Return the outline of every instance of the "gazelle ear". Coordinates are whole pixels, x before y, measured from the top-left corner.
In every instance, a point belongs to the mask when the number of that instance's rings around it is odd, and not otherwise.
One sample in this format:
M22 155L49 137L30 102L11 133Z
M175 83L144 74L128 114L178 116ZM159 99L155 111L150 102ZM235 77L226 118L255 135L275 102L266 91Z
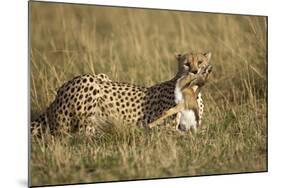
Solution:
M182 58L182 54L178 53L173 54L175 55L175 57L178 61Z
M207 58L208 62L210 61L211 57L211 52L206 52L208 53L204 53L204 56Z

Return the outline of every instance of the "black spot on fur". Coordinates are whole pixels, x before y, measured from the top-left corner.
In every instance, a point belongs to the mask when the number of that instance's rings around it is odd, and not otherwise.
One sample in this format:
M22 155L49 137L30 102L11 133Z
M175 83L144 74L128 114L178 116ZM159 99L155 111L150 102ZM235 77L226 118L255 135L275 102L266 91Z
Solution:
M93 95L96 95L97 94L97 90L95 89L94 88Z
M87 100L87 102L91 102L92 101L92 97L89 97Z

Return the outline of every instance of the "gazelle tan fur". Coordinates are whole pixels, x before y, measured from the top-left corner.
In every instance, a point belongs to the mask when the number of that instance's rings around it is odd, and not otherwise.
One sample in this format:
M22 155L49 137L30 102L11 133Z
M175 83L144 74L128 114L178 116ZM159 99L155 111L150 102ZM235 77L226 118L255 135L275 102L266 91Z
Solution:
M199 124L199 109L197 101L197 97L200 90L207 80L208 76L212 69L212 65L208 65L197 74L190 73L179 78L176 84L175 93L175 98L176 106L166 111L156 120L148 125L150 129L151 128L157 125L163 120L168 117L176 113L177 113L177 123L176 127L183 131L188 131L191 127L195 132Z

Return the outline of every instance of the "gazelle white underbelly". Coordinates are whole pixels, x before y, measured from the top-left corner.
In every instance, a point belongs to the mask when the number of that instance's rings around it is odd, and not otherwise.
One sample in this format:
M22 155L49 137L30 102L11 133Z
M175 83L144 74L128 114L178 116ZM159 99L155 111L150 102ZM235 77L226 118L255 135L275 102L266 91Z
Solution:
M179 128L182 130L186 131L190 129L191 128L195 130L196 130L197 126L196 118L195 113L193 110L186 109L179 112L181 113L180 117L180 121L179 124L180 122Z
M176 87L174 92L175 94L175 103L178 104L185 101L183 101L183 96L180 88L178 87Z

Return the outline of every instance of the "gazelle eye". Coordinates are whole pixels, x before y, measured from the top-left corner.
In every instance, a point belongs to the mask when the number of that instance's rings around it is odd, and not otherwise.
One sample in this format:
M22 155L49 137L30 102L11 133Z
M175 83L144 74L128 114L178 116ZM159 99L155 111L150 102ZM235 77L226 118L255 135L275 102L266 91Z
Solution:
M200 64L204 61L198 61L198 64Z

